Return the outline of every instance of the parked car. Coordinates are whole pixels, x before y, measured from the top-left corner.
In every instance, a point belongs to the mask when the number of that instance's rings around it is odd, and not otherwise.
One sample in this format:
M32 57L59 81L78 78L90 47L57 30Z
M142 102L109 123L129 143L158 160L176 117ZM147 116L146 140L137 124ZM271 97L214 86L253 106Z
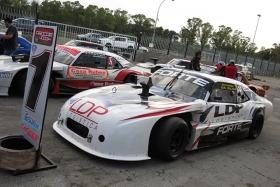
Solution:
M85 41L81 40L70 40L70 41L64 44L64 45L69 46L75 46L86 47L94 49L103 50L104 50L105 45L104 47L104 45L92 42Z
M139 50L141 50L145 52L149 52L148 48L145 47L140 44L139 45Z
M253 75L252 66L244 65L240 64L236 64L236 66L238 69L238 71L244 73L248 79L249 80L253 80Z
M151 77L136 76L137 84L130 84L116 85L84 91L77 94L64 103L56 121L53 125L54 130L65 139L82 150L99 157L115 160L133 161L150 159L154 156L169 161L175 160L184 152L211 146L243 138L256 139L261 133L264 126L264 122L273 112L272 103L266 99L257 95L244 84L238 81L219 76L175 68L162 68L154 73Z
M149 73L145 73L146 77L150 75L156 71L162 68L171 68L171 67L183 69L186 67L188 69L190 62L189 60L179 59L172 59L172 60L168 62L165 64L155 64L150 62L144 63L139 63L136 65L145 68L150 69L150 74ZM267 85L261 85L253 83L248 81L247 76L242 72L238 72L237 75L237 80L242 82L248 86L251 90L260 96L264 97L266 92L270 87ZM201 63L200 67L201 69L201 71L199 72L210 74L217 74L217 68L214 66L212 66Z
M89 48L60 45L56 47L52 72L52 77L50 81L50 87L49 89L52 94L73 94L87 89L109 85L121 84L129 81L130 74L141 75L145 69L135 66L128 61L116 54L104 51ZM0 95L5 96L9 96L9 90L14 90L21 95L24 93L27 70L29 63L28 58L26 62L21 61L16 64L10 56L0 55Z
M18 46L14 53L13 54L13 55L24 54L28 54L29 56L31 48L31 43L23 37L22 36L18 36ZM2 55L4 50L3 51L3 47L0 43L0 55ZM5 33L0 32L0 36L5 35ZM0 42L1 44L1 40Z
M99 43L100 43L107 46L107 47L112 48L112 47L117 48L128 50L132 50L135 49L136 45L135 41L130 40L128 37L114 36L109 36L111 37L99 39Z
M14 26L15 25L19 31L33 32L34 28L35 22L33 19L19 18L12 20ZM38 21L38 25L43 25L45 24L44 21Z
M93 42L98 43L99 39L103 38L102 34L94 33L89 33L85 34L81 34L76 36L77 41L78 40L81 40Z

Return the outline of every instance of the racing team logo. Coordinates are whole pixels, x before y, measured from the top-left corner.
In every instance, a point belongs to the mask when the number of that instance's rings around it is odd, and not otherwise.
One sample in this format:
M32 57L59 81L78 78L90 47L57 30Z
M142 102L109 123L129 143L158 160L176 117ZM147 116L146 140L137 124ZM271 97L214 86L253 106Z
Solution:
M102 80L106 80L108 77L108 71L104 69L88 68L77 67L73 66L69 66L67 76L70 78L88 78Z
M38 44L49 46L51 46L53 42L54 34L54 30L50 28L45 28L37 27L35 31L34 42Z

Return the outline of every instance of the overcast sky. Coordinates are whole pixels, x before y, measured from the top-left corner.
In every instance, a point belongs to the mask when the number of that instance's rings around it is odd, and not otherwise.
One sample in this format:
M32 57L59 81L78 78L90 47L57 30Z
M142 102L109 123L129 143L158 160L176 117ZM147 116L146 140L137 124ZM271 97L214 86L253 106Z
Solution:
M273 43L280 44L280 0L231 0L233 1L225 0L202 0L198 1L192 0L165 0L160 7L157 26L161 26L165 29L174 30L178 33L180 31L182 26L186 26L188 18L196 17L202 19L203 23L208 22L215 27L213 28L217 30L219 25L224 25L230 27L234 30L238 30L243 32L243 36L250 37L252 43L258 20L258 14L261 14L254 42L259 48L263 46L267 48L271 48ZM105 8L109 8L111 10L115 10L119 8L126 11L132 15L139 14L143 14L147 17L155 20L159 6L163 0L87 0L81 0L79 1L85 8L90 4Z

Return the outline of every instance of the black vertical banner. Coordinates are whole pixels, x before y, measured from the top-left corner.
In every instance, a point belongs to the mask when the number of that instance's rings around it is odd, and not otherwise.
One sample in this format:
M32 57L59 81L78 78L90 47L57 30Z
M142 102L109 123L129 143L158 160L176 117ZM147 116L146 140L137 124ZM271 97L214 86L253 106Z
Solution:
M35 111L38 99L40 95L43 84L44 79L45 79L47 68L50 62L50 58L51 52L46 50L42 53L32 58L30 64L34 69L34 73L31 82L30 89L29 89L27 98L26 107L33 111Z

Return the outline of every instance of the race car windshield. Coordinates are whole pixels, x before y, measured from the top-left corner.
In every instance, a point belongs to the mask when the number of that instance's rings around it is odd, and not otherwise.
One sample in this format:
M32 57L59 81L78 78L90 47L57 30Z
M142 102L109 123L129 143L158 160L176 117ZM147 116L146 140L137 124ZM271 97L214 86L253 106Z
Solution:
M54 57L54 61L64 64L69 65L73 62L74 58L69 55L66 53L62 51L56 51Z
M198 99L204 99L207 93L207 90L204 88L198 85L191 82L187 82L187 81L181 79L177 79L166 89L169 90L169 91L182 94ZM164 88L173 78L173 77L158 75L154 75L152 78L153 85L156 86Z

